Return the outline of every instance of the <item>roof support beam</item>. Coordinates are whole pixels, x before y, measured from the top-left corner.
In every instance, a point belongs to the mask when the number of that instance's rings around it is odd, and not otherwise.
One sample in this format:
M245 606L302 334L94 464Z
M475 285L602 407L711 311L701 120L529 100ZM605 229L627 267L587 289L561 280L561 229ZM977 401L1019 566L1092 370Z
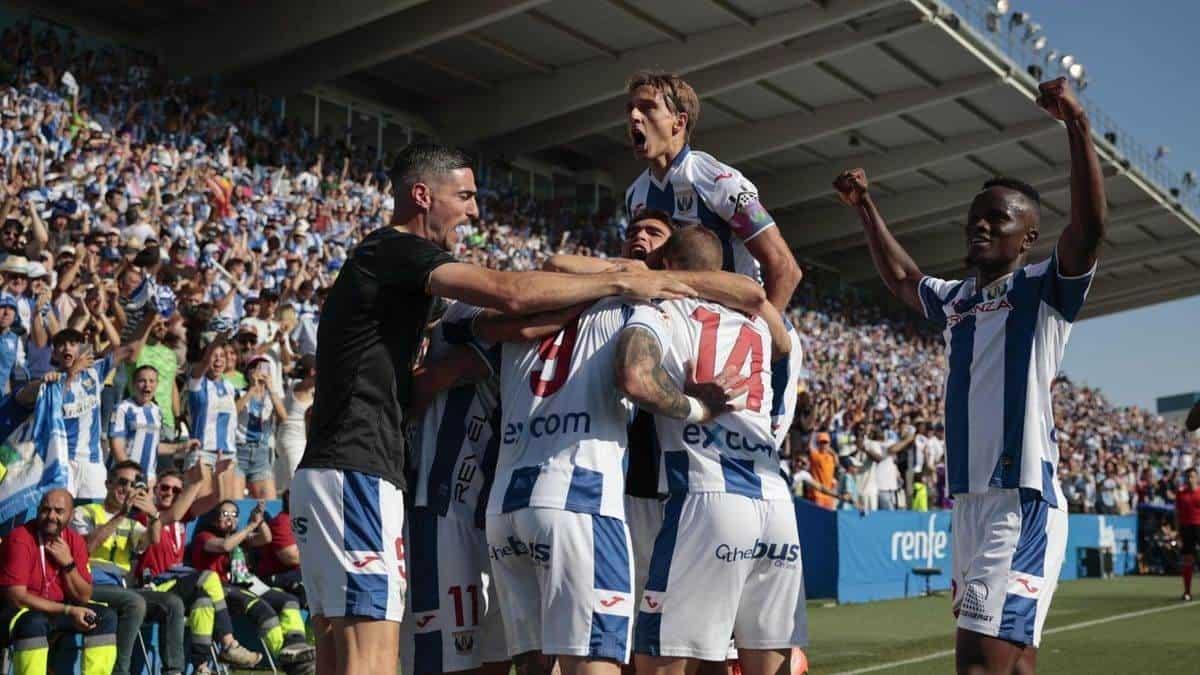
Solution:
M1095 302L1089 299L1084 305L1077 320L1078 321L1132 309L1140 309L1161 303L1180 299L1194 295L1200 294L1200 281L1151 290L1141 290L1137 293L1103 300L1099 302Z
M951 137L942 142L922 143L893 148L884 153L867 153L852 157L832 161L815 167L811 166L774 174L755 181L767 209L789 206L830 194L832 181L841 171L856 167L863 167L871 181L885 180L943 162L1036 136L1060 128L1060 123L1047 118L1012 126L999 132L990 130Z
M443 134L449 142L460 144L491 137L605 101L624 92L624 84L630 73L649 64L663 70L688 73L847 21L892 4L899 0L829 0L824 7L805 7L764 17L756 26L724 26L688 36L687 41L658 43L621 53L616 59L602 58L559 70L553 74L520 79L485 95L465 96L447 106L442 115Z
M946 185L877 198L880 211L890 224L893 235L900 236L924 230L942 223L948 218L962 218L961 208L970 202L980 190L980 179L970 179ZM801 216L803 223L783 227L783 232L789 244L803 255L820 255L862 244L862 236L856 214L850 209L840 204L803 212ZM1018 173L1041 191L1067 181L1069 168L1065 163L1055 167L1035 169Z
M301 51L289 53L244 72L243 78L257 83L259 88L269 93L286 93L339 78L491 24L545 3L548 0L458 0L454 2L430 2L389 16L313 44Z
M341 0L334 2L319 0L269 0L243 4L235 21L223 12L215 12L201 19L183 21L151 31L153 41L169 66L180 74L201 75L233 71L260 63L406 10L427 0ZM236 49L214 49L214 36L218 36L221 44L236 45Z
M965 242L963 233L957 230L933 236L902 241L909 253L925 272L935 274L962 270L965 253ZM1028 255L1028 259L1036 261L1048 257L1058 238L1067 223L1067 218L1053 217L1042 220L1039 240ZM1124 225L1138 222L1148 214L1161 212L1163 208L1151 199L1123 207L1110 209L1108 223L1110 230ZM875 277L873 265L868 253L855 253L846 266L844 278L849 284L864 281ZM1113 262L1106 256L1102 258L1104 270L1110 268ZM1192 243L1200 243L1200 238L1190 236ZM955 220L961 220L963 214L958 210ZM1120 248L1113 252L1120 256Z
M790 113L751 123L727 127L702 134L703 148L726 163L734 164L782 150L822 137L937 104L947 100L969 95L1000 84L1002 80L991 72L955 79L934 87L920 87L881 94L872 100L858 100L826 106L810 112Z
M849 31L840 27L807 37L794 46L778 45L717 65L689 73L688 81L701 97L710 97L825 59L904 34L927 24L917 20L899 22L893 18L868 21L856 31ZM513 156L555 146L622 124L625 119L624 105L626 97L623 92L598 103L504 135L487 145L500 156Z

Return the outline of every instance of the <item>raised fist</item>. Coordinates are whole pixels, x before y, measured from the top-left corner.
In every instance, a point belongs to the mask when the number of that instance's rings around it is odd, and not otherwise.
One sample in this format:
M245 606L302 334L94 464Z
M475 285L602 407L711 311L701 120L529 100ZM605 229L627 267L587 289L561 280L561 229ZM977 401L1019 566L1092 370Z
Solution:
M1064 76L1039 84L1039 96L1037 100L1038 105L1047 111L1051 116L1061 121L1072 121L1078 119L1084 115L1084 111L1077 97Z
M862 203L863 197L868 193L869 183L864 170L860 168L855 168L841 173L835 180L833 184L840 200L847 205L856 206Z

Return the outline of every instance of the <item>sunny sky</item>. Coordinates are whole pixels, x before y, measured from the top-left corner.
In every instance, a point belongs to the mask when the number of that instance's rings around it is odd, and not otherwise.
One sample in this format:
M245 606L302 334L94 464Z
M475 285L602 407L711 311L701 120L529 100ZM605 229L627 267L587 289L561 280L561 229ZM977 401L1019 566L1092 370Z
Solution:
M1089 80L1088 95L1121 127L1150 149L1164 144L1171 149L1166 161L1180 174L1187 169L1200 170L1200 135L1196 131L1196 111L1200 109L1200 78L1195 69L1200 60L1200 44L1194 32L1200 24L1200 3L1193 0L1154 0L1148 3L1125 0L1011 0L1012 10L1029 12L1049 39L1049 45L1062 53L1071 53L1086 66ZM1155 397L1200 390L1200 297L1195 297L1081 322L1073 330L1064 364L1064 371L1074 379L1102 388L1112 403L1141 405L1153 410Z

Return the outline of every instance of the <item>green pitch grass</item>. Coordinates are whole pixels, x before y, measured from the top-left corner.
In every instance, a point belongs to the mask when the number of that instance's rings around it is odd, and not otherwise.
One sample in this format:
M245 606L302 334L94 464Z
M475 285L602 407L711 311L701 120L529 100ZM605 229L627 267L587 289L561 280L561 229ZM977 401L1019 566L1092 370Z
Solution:
M1182 589L1178 577L1129 577L1106 580L1081 580L1060 584L1046 623L1037 667L1040 674L1145 673L1200 673L1200 601L1183 604L1179 599ZM810 645L808 656L812 675L852 672L952 650L954 627L948 595L842 606L814 601L809 604ZM907 675L954 672L953 655L869 670L889 675ZM1074 628L1076 624L1106 620L1126 613L1171 609Z
M1200 673L1200 600L1185 604L1178 600L1182 588L1178 577L1129 577L1106 580L1085 580L1060 583L1046 625L1038 662L1040 675L1069 674L1126 673ZM948 592L937 596L840 606L816 600L809 603L810 645L808 652L811 675L826 675L865 671L887 675L919 675L954 672L952 654L926 658L953 649L953 623ZM1149 613L1121 619L1121 615L1137 612ZM248 675L263 671L236 671ZM1092 621L1098 624L1075 627Z

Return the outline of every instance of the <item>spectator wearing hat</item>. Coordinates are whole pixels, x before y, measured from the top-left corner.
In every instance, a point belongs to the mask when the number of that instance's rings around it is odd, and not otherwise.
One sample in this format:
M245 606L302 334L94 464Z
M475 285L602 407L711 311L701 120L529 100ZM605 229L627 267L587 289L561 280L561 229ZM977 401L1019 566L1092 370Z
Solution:
M28 327L32 309L32 305L27 296L29 288L29 262L24 256L9 254L0 265L0 274L3 278L3 291L8 293L14 297L18 304L18 317L17 326Z
M834 510L837 501L832 495L836 495L836 474L837 456L832 447L832 440L829 434L825 432L818 432L815 436L814 444L809 451L809 461L810 471L814 481L822 490L809 489L808 498L823 508Z

